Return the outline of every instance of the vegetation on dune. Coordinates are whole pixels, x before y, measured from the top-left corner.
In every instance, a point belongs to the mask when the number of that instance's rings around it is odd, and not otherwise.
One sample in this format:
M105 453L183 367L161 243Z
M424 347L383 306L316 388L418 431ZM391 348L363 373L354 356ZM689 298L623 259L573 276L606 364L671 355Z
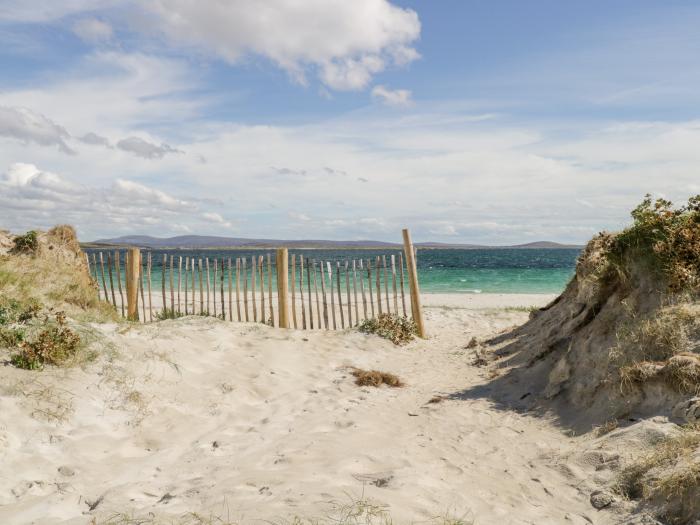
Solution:
M616 491L628 499L639 499L659 507L659 516L672 525L683 525L692 523L700 510L700 458L698 454L700 447L700 427L690 426L684 428L676 435L665 440L646 454L642 456L622 470L618 477L615 487Z
M406 317L384 313L375 318L366 320L361 323L358 328L361 332L369 334L375 334L381 337L388 339L397 345L405 344L414 339L417 332L417 326L413 320Z
M641 262L657 276L663 279L670 292L675 293L687 292L696 294L700 289L700 195L690 198L686 205L676 208L671 201L660 199L653 201L648 194L643 201L632 213L634 224L612 238L606 255L612 267L623 277L630 281L633 262L637 265Z
M38 239L37 232L32 230L33 231L29 231L23 235L20 235L14 238L13 253L24 253L33 254L37 251L38 247Z
M10 363L17 367L32 370L40 369L47 365L64 366L83 362L93 357L87 350L88 330L79 324L94 321L102 322L119 320L111 305L99 299L97 287L87 270L73 227L62 225L54 228L45 233L34 231L11 238L12 248L4 255L0 255L0 350L8 351Z

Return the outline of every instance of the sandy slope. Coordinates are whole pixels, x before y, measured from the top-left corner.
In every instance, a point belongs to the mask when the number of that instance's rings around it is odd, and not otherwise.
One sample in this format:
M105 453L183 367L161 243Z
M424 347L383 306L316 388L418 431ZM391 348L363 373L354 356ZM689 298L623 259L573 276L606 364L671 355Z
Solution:
M480 524L614 523L613 518L590 507L591 471L565 460L577 442L546 420L496 407L485 396L466 396L459 393L488 383L487 370L473 365L473 350L463 348L472 337L485 338L528 318L526 311L496 309L506 306L543 305L550 296L481 296L426 296L426 315L431 338L399 348L384 340L356 332L282 331L259 325L231 323L196 317L131 327L101 326L113 355L81 369L26 372L8 366L0 369L0 523L89 523L94 516L98 523L120 511L140 516L179 516L191 510L249 522L264 519L281 522L294 516L321 517L334 513L333 508L361 496L386 504L396 523L424 522L439 516L472 517ZM357 388L347 370L350 365L397 373L408 385L400 389ZM426 404L435 395L451 396L441 403Z

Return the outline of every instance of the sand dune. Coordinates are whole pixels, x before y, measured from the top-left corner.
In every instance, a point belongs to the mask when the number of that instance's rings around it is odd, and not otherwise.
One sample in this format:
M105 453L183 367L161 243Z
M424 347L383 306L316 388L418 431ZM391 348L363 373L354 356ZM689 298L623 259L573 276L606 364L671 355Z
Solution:
M484 338L526 320L528 312L502 307L546 304L551 296L426 296L426 316L431 338L398 348L386 340L352 331L281 331L261 325L229 323L209 318L191 317L145 325L93 325L106 342L107 354L83 369L25 371L4 366L0 394L0 523L100 523L122 512L137 517L179 518L190 512L222 517L232 522L289 521L294 517L330 517L351 500L364 498L385 506L395 523L426 522L442 517L473 519L480 524L511 524L612 523L610 516L597 513L590 505L591 472L564 459L584 438L569 438L548 420L495 407L484 395L467 397L460 392L487 384L486 369L474 365L474 350L464 348L472 337ZM347 369L353 366L378 369L398 374L407 385L399 389L357 387ZM441 403L427 403L433 396L447 396Z

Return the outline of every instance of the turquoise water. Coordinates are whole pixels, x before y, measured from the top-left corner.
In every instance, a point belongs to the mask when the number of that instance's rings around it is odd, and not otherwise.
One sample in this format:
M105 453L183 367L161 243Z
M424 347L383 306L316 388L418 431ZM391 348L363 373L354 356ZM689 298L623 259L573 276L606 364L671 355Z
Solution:
M421 292L431 293L560 293L574 273L576 260L580 252L576 249L479 249L473 250L443 249L437 250L419 250L417 260ZM241 257L247 258L249 273L251 257L271 254L274 268L274 250L152 250L153 269L152 274L152 285L156 291L161 288L162 265L163 255L174 255L176 272L178 257L208 257L212 266L211 277L213 286L213 261L232 258L235 269L235 259ZM340 262L351 261L372 260L373 271L377 256L394 254L398 265L400 251L396 250L290 250L290 254L300 255L309 260ZM92 261L92 254L99 254L99 250L87 250ZM121 255L122 268L125 260L123 249ZM103 251L106 263L107 251Z

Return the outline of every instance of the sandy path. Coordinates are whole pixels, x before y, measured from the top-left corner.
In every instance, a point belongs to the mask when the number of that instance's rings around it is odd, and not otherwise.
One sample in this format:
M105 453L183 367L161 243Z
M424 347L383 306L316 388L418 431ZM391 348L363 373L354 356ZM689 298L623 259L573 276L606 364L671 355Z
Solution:
M589 506L588 492L578 488L586 475L561 463L576 442L546 420L500 409L484 398L462 399L458 396L433 405L426 402L437 394L450 395L487 382L485 370L472 365L472 351L463 348L472 336L485 337L526 319L527 312L496 309L505 299L482 295L478 304L427 299L426 316L432 338L399 348L384 340L354 332L279 331L264 326L222 322L205 318L188 318L129 328L101 327L116 354L83 370L27 372L5 367L0 372L0 523L89 523L94 516L99 522L119 512L176 516L195 511L247 522L291 520L292 516L321 517L334 514L334 508L360 496L385 505L396 523L425 522L440 516L474 518L478 524L515 524L608 523ZM408 385L400 389L356 387L348 373L346 366L380 369L398 374ZM545 304L550 296L511 296L513 306ZM47 421L44 411L68 404L63 421Z

